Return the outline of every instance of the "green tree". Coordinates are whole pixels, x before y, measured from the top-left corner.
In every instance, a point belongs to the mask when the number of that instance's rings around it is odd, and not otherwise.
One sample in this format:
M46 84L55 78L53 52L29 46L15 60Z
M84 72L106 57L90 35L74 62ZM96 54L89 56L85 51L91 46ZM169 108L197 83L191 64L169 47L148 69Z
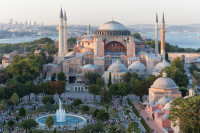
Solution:
M105 88L104 88L102 89L101 90L100 95L100 99L102 103L110 103L112 100L112 96L110 92L108 92L110 91Z
M0 100L4 99L5 97L5 88L1 87L0 88Z
M187 98L178 98L174 100L170 109L170 113L169 118L171 120L173 124L173 126L177 126L176 125L180 126L180 129L185 133L195 133L200 132L200 114L199 116L200 108L200 95L196 96L195 96Z
M50 129L54 123L54 121L53 117L49 115L45 121L45 125L49 128L49 133L50 133Z
M100 88L96 85L93 84L89 86L88 89L90 94L93 94L94 98L95 99L96 99L96 95L99 95L100 93Z
M26 111L22 106L19 110L19 116L23 117L26 116Z
M17 93L14 93L11 98L12 103L13 101L14 106L17 106L15 105L19 102L19 98L17 94Z
M20 57L18 55L14 56L12 63L6 68L7 73L13 76L20 75L24 77L25 77L26 80L32 80L38 76L39 74L40 67L39 69L38 65L40 65L35 61L37 60L29 58L29 56L25 57Z
M52 97L47 95L48 96L43 97L42 101L44 105L45 104L46 105L48 103L52 104L50 105L54 104L55 101L54 101Z
M149 76L146 80L146 82L150 88L150 84L151 86L157 78L155 78L157 77L153 75L149 75Z
M64 81L53 81L49 83L48 88L50 92L50 93L52 96L57 93L59 96L60 97L62 96L60 95L66 91L66 86L65 88L66 85Z
M59 72L61 73L58 73L58 81L64 81L65 82L66 81L66 77L64 73L63 72Z
M30 94L34 92L35 88L35 86L33 82L31 81L29 81L25 83L26 91L28 93L29 97L29 103L30 101Z
M168 77L174 80L176 84L180 87L186 87L188 85L189 81L188 77L185 73L183 62L181 61L180 57L176 57L178 58L174 58L171 63L170 66L171 67L165 67L160 73L161 76L165 70L165 73L166 71Z
M108 129L109 133L119 133L121 131L114 125L110 126Z
M26 130L26 133L28 131L30 133L32 128L36 128L38 124L35 119L30 118L28 119L27 119L20 123L20 126Z
M100 109L97 113L95 118L100 121L103 122L109 120L110 117L108 113L107 112L106 113L104 109Z
M8 74L7 73L6 69L1 69L0 72L0 83L5 84L9 78Z
M187 88L183 87L180 87L179 90L182 94L182 97L185 97L186 96L188 92Z
M7 123L8 127L13 128L13 127L15 124L13 120L11 119L9 119Z
M137 33L135 33L130 36L135 36L133 37L139 40L143 41L143 40L139 33L135 32Z
M96 73L92 72L89 72L85 74L85 78L89 81L90 84L96 84L96 81L99 76L100 78L100 75Z
M72 105L77 107L78 106L83 103L81 99L75 99L72 104Z
M43 44L47 43L54 44L54 42L51 38L45 37L43 38L38 39L40 40L35 40L35 42L33 43L39 44Z
M133 133L134 131L133 126L132 128L132 124L133 123L129 122L127 130L127 133Z
M47 51L49 55L55 54L56 53L56 49L54 44L50 44L48 41L47 43L45 43L44 47L43 47L45 51Z
M123 81L127 83L129 83L131 78L131 73L130 72L126 72L122 77Z
M148 87L146 82L144 81L138 81L137 83L136 81L135 87L133 89L133 93L140 97L140 101L142 101L142 96L146 94L148 94Z
M195 71L199 71L200 70L197 66L196 64L192 63L189 69L191 74L192 73Z
M101 88L105 87L103 86L105 85L104 80L102 77L98 77L96 80L97 87L98 86Z
M4 100L1 100L0 103L0 113L1 113L5 110L6 106L6 104ZM1 116L1 122L3 118Z
M51 76L51 81L56 81L56 73L53 73Z
M111 77L112 79L111 75L111 71L109 74L109 80L107 85L109 88L111 84L112 86L112 81Z
M122 98L130 93L130 90L128 84L124 82L122 82L118 84L118 95L122 97Z
M114 97L118 95L118 85L117 84L113 84L109 86L109 92L110 92L113 97L114 95Z
M86 124L88 125L83 128L83 133L104 133L105 132L104 128L105 126L101 123L98 123L94 124Z
M82 106L81 110L85 112L89 111L89 106L85 105L83 106Z
M174 68L176 67L177 68L182 72L185 72L184 67L183 61L182 61L180 57L175 57L177 58L174 58L170 64L171 67Z

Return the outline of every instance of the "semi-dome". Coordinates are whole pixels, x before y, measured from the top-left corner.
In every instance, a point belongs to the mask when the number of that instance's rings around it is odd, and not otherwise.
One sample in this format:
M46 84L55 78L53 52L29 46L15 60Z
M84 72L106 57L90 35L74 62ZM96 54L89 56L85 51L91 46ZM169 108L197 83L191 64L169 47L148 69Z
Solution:
M170 111L171 103L172 102L168 102L163 108L165 110Z
M127 28L122 24L118 22L114 21L110 21L108 22L107 22L102 25L97 29L102 30L117 30L115 31L122 30L127 30Z
M110 65L107 71L110 72L127 72L128 71L125 65L121 63L118 61Z
M122 24L118 22L114 21L110 21L108 22L107 22L100 26L96 32L96 35L107 35L112 36L117 35L115 36L124 35L130 35L130 31Z
M139 73L137 72L142 73L146 73L147 72L147 68L145 67L146 66L141 63L137 61L137 62L132 63L128 68L128 71L133 72Z
M151 87L151 88L166 89L177 89L178 87L174 81L170 78L169 79L164 71L163 76L164 77L161 77L156 80L155 81Z
M88 65L85 65L81 68L84 69L97 69L98 67L98 66L90 64L86 64Z
M158 100L157 104L161 105L165 105L171 101L171 100L168 96L167 94L165 95L161 98Z
M164 60L164 61L157 64L154 69L154 72L158 72L158 73L162 71L165 67L169 67L170 65L170 63L169 62Z

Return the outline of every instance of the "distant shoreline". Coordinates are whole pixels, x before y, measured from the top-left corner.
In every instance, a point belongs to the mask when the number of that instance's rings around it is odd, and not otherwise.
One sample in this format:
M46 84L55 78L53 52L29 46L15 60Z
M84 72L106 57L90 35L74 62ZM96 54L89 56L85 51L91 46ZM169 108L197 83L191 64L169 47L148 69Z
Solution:
M196 49L200 48L200 38L199 40L196 33L186 32L175 32L177 33L171 32L167 32L166 35L166 42L170 43L170 44L175 46L176 45L183 48L192 48ZM39 36L37 37L28 37L10 38L0 39L0 44L5 43L15 44L16 43L20 43L33 41L44 37L48 37L54 40L58 40L58 36ZM147 32L143 34L146 35L150 38L153 39L154 39L154 32ZM160 33L159 36L160 38Z

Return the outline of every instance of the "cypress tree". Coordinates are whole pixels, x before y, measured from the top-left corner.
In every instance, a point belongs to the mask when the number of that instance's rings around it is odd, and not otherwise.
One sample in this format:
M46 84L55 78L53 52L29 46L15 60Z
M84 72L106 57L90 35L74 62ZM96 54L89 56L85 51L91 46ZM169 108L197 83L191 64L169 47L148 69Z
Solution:
M108 88L110 85L112 85L111 75L111 71L109 74L109 75Z

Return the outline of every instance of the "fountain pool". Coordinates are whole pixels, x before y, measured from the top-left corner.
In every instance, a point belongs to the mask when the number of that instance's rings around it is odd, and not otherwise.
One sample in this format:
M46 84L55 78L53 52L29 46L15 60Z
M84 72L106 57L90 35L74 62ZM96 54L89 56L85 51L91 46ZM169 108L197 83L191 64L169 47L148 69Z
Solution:
M63 122L57 122L56 119L56 115L50 115L53 117L54 121L54 125L64 126L65 124L65 126L68 125L74 125L79 124L84 122L84 119L78 116L74 115L65 115L65 121ZM44 124L45 126L45 121L48 116L44 116L42 117L37 120L38 122L39 123L43 125Z
M80 128L82 128L87 122L87 121L84 117L77 115L70 114L66 114L65 110L62 107L62 103L60 99L59 100L59 109L57 110L55 114L50 114L50 116L52 116L54 120L54 122L53 127L60 126L69 126L75 128L75 127ZM42 116L36 119L40 126L45 126L45 121L49 115L44 115L46 116Z

